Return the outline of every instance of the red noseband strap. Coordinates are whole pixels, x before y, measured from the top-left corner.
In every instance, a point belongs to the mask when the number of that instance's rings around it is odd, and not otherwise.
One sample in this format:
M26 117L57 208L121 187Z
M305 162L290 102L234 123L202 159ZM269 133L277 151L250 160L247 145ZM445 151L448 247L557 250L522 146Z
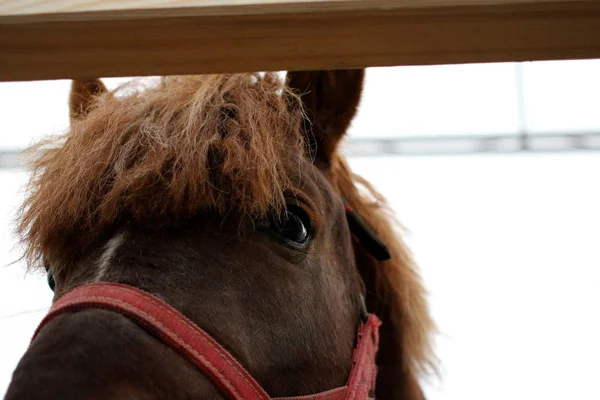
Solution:
M239 400L267 400L271 398L265 391L237 360L210 336L178 311L153 295L131 286L113 283L95 283L80 286L65 294L54 303L49 313L42 321L35 332L32 341L46 324L60 314L93 308L108 309L119 313L158 336L161 340L199 368L227 398ZM374 396L374 392L376 373L375 357L378 346L378 329L381 321L373 314L369 314L367 321L359 327L357 347L355 348L352 361L353 365L349 379L345 386L312 395L277 399L284 400L340 400L344 399L363 400Z

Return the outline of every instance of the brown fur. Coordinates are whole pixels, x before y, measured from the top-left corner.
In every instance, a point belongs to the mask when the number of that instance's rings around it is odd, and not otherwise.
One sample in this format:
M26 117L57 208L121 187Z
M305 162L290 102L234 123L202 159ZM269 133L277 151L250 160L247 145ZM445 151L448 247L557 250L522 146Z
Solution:
M363 275L373 297L368 303L386 324L382 329L382 349L380 359L395 353L400 354L400 361L393 357L384 362L389 365L395 365L398 361L411 380L436 371L437 360L434 355L431 339L436 328L430 316L421 280L411 254L400 235L402 227L397 221L382 195L366 181L352 172L343 157L338 157L333 167L336 185L340 192L357 213L364 219L378 236L389 248L392 258L388 261L378 261L366 254L362 247L355 245L357 264ZM393 342L391 352L386 352L386 331L391 331ZM397 375L390 377L392 382L396 384Z
M123 224L133 224L138 232L137 244L118 259L125 268L108 278L129 281L157 292L168 290L164 297L192 311L194 321L220 321L211 304L196 303L192 292L185 292L189 274L198 274L198 282L206 281L203 269L187 271L184 263L177 268L164 269L165 254L179 248L183 254L190 249L178 242L180 232L214 241L221 252L204 251L188 259L189 266L196 266L208 258L223 268L210 271L224 277L201 289L226 309L237 310L228 290L239 283L227 268L245 268L243 256L235 261L217 258L234 243L205 238L212 230L180 229L176 226L211 211L220 217L235 215L241 227L272 209L284 207L287 188L307 186L310 195L323 197L315 203L322 208L314 220L330 222L321 246L342 240L349 234L341 222L341 201L331 199L330 190L342 195L390 248L392 260L378 263L358 245L353 246L356 265L366 284L368 309L382 317L377 398L415 400L423 398L417 379L436 365L430 341L434 327L427 309L424 291L417 270L394 219L383 198L366 181L353 174L337 148L359 104L364 70L297 72L289 73L289 88L272 74L251 74L164 78L156 88L121 95L104 91L97 83L74 84L71 99L72 128L66 135L51 139L31 149L33 172L29 195L21 210L19 230L27 247L26 256L31 268L43 258L64 280L58 292L90 279L89 262L99 255L100 247ZM310 293L313 303L301 304L307 297L298 297L297 304L314 311L315 322L304 313L305 340L313 340L320 327L338 318L338 327L327 333L341 344L349 340L343 323L352 312L343 317L326 314L332 311L321 307L328 297L318 290L339 284L333 270L327 269L328 276L309 274L320 279L302 287L294 267L277 282ZM262 293L253 324L274 308L270 301L277 300L282 308L285 303L277 286L260 286L261 279L272 269L299 255L286 256L278 262L274 255L255 267L256 287ZM208 329L242 355L252 341L255 347L261 339L239 331L235 335L222 329L228 320ZM286 321L273 335L289 341L266 340L265 347L281 346L288 350L297 347L297 328L285 336ZM339 251L335 262L325 247L313 254L315 268L350 262ZM283 393L300 386L281 377L263 377L273 391ZM140 262L138 254L151 254L160 247L149 271L125 269ZM310 370L297 372L304 392L325 387L327 382L302 380ZM347 349L340 345L319 368L329 372ZM263 260L257 245L240 244L240 253L256 261ZM155 269L179 284L165 290L163 280L155 280ZM260 375L264 359L249 355L242 360L259 368L254 372ZM300 159L307 149L317 169L309 170ZM238 320L244 322L248 311L240 307ZM334 372L338 378L347 372L343 368ZM20 372L24 383L19 387L26 387L26 372ZM302 178L307 172L323 176ZM36 352L29 355L30 363L35 363ZM304 103L308 119L302 121ZM244 276L251 277L250 270L244 270ZM354 302L352 295L343 301ZM162 238L166 229L172 233Z
M354 116L360 100L364 78L364 70L337 71L289 72L289 85L302 95L309 122L304 128L308 132L304 135L311 141L316 159L326 166L330 179L337 190L361 217L387 245L392 255L390 261L380 262L371 257L359 244L354 246L358 267L365 281L368 293L367 302L371 309L377 312L383 321L380 358L381 364L380 386L398 388L398 379L404 379L408 382L417 382L417 377L436 372L436 361L431 342L435 327L430 317L421 280L411 254L402 238L403 230L381 194L365 180L352 172L346 161L339 151L339 145ZM402 397L411 399L420 397L418 393L404 393ZM398 375L398 369L403 370L404 378Z
M91 79L93 80L80 81L78 80L72 81L69 104L70 117L72 121L83 118L90 112L92 107L95 105L94 98L102 94L107 92L106 86L99 80Z
M27 246L27 256L30 266L35 265L43 255L58 268L68 263L74 247L84 254L97 239L125 215L151 226L161 225L192 216L202 210L213 209L224 215L231 210L254 219L271 208L284 206L284 190L290 184L280 160L300 153L302 140L296 129L301 105L294 95L281 96L281 92L287 90L283 82L270 73L263 78L253 74L192 77L167 77L158 86L147 90L142 94L136 92L120 97L107 93L100 95L92 105L76 104L76 108L90 111L84 120L74 121L68 134L41 143L29 150L35 155L30 193L21 210L19 230Z

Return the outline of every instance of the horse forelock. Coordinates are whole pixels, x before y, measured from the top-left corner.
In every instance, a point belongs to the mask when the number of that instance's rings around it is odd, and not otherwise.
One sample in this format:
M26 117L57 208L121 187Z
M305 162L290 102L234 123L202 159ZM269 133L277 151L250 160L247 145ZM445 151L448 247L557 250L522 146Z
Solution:
M298 128L302 112L300 99L286 88L284 82L274 74L237 74L176 77L163 78L157 86L141 91L132 91L125 85L123 96L107 93L97 98L93 109L85 118L74 122L65 134L45 140L30 148L32 173L27 195L19 214L18 232L26 246L25 256L30 267L37 265L42 257L51 255L68 257L70 248L85 249L105 231L125 218L154 227L191 216L203 210L212 210L221 214L236 212L242 220L254 218L284 204L284 190L290 186L287 169L291 161L302 155L303 141Z

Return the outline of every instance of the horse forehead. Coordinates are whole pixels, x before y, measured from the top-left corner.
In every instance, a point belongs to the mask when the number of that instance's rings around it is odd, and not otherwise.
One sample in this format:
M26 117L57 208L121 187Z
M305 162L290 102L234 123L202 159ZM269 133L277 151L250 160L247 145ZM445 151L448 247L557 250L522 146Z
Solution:
M336 202L339 197L332 184L332 178L328 172L324 172L316 166L311 163L308 159L301 161L303 166L290 169L289 176L290 180L295 187L294 189L306 195L314 202L317 207L321 207Z

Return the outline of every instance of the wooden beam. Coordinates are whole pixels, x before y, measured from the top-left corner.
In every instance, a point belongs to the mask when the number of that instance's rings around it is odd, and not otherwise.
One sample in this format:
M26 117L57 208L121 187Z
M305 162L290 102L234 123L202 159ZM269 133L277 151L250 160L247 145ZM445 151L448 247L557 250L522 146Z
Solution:
M271 0L145 1L64 1L4 0L0 6L0 81L211 73L275 70L349 68L378 66L600 58L600 0Z

